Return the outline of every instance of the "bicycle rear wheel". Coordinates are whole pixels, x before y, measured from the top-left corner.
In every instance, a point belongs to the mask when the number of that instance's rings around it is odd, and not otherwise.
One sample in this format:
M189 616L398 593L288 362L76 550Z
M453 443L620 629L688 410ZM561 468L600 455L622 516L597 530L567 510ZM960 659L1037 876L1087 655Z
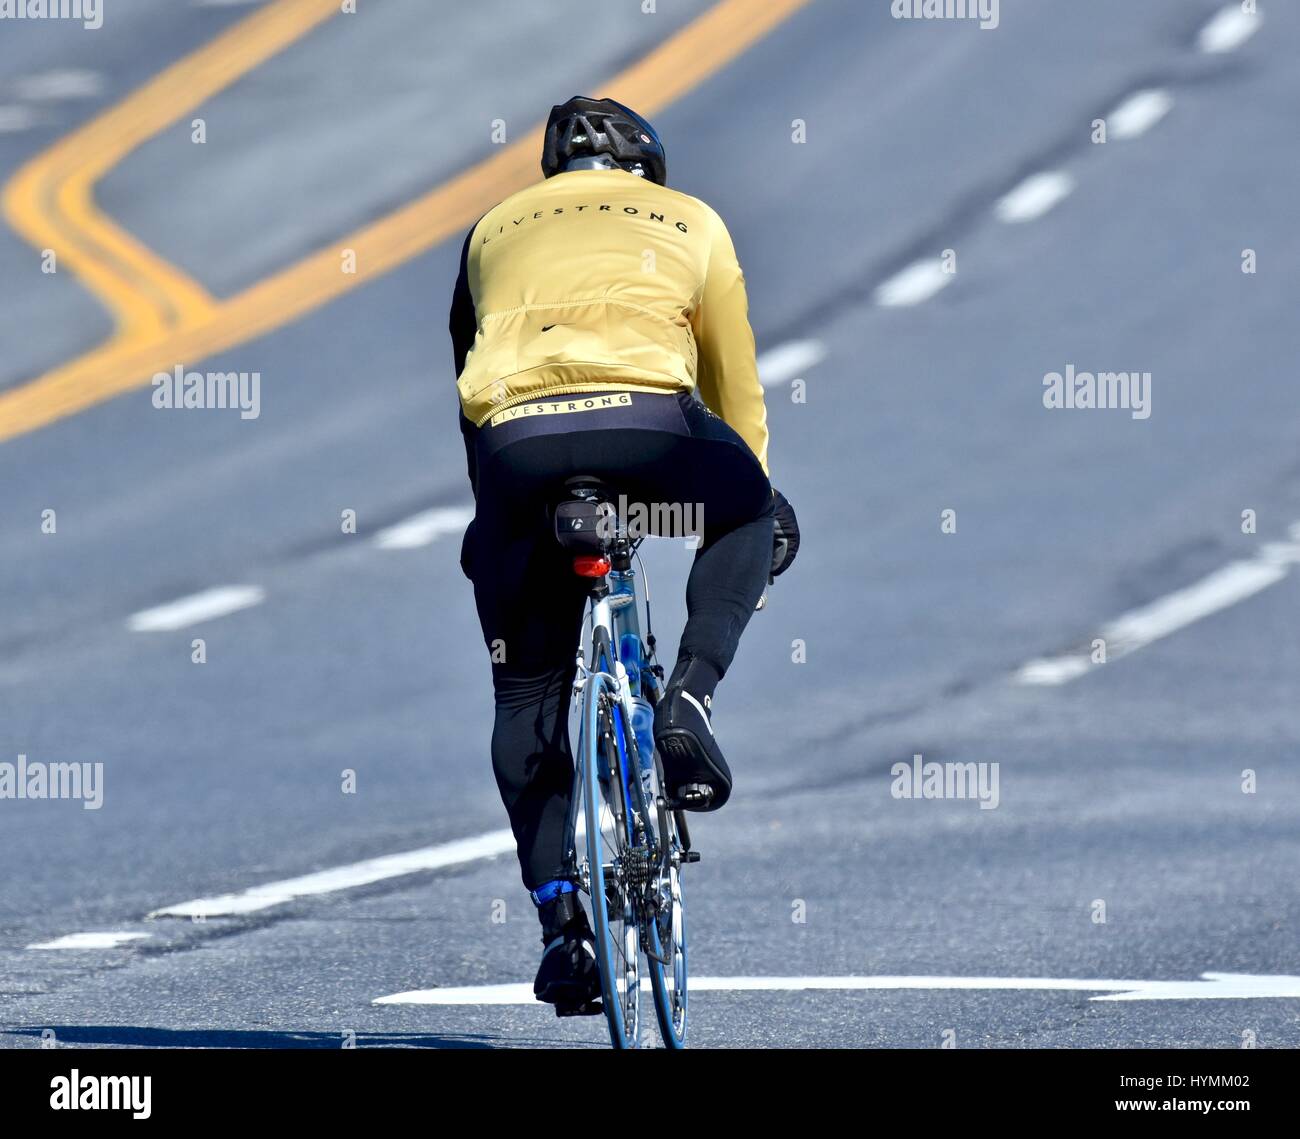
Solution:
M639 933L634 903L625 879L628 850L625 772L619 749L619 710L605 691L589 692L582 740L584 813L592 919L605 1015L614 1048L639 1048Z

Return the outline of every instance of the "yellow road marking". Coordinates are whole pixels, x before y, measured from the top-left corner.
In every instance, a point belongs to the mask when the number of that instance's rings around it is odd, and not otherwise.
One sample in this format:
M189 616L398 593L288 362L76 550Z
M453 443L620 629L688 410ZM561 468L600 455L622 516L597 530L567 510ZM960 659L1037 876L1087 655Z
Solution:
M6 188L3 207L13 226L38 248L53 247L114 313L118 330L104 345L0 396L0 441L32 431L133 388L146 386L153 374L198 361L273 330L370 281L467 228L491 205L536 180L541 127L440 187L222 302L216 299L94 209L93 183L132 149L339 10L336 0L278 0L168 69L129 98L37 157ZM652 115L699 84L811 0L722 0L600 90ZM340 250L356 250L357 273L342 273Z
M173 330L210 320L217 303L199 284L157 256L95 208L93 185L133 149L338 11L334 0L282 0L245 20L163 72L114 107L66 137L25 165L5 188L3 209L12 227L38 249L50 248L106 304L115 319L113 339L92 354L156 341Z

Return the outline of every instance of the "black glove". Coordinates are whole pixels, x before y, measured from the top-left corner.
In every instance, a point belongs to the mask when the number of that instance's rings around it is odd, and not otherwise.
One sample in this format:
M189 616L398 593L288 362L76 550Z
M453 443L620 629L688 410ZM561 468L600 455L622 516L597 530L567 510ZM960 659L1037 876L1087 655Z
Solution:
M800 532L796 516L792 506L782 493L773 488L774 508L774 546L771 573L773 579L786 571L795 559L800 545Z

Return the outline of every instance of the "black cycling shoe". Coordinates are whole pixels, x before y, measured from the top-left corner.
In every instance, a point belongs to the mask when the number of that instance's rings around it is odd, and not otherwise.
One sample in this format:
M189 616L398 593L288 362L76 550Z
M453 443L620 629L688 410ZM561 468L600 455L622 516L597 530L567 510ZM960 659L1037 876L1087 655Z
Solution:
M568 892L544 903L538 910L543 927L544 952L534 984L535 997L540 1001L554 1005L557 1017L599 1014L603 1012L600 977L595 954L593 933L575 892Z
M654 727L655 744L662 758L667 793L674 806L691 811L711 811L720 808L729 798L732 787L731 773L714 737L710 719L712 693L719 679L717 671L699 658L688 658L677 663L663 696L655 710Z

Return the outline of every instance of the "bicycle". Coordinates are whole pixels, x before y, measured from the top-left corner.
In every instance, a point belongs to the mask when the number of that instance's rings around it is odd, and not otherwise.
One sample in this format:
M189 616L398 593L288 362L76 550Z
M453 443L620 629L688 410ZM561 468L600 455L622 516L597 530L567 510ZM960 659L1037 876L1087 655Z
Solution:
M640 634L640 593L631 563L642 538L632 539L613 505L613 493L596 478L581 476L565 483L570 495L553 508L557 541L574 555L574 572L591 579L588 655L579 643L573 694L579 722L571 812L566 824L569 843L566 861L575 886L590 897L604 1013L614 1048L640 1047L641 956L645 959L661 1037L669 1049L684 1048L687 1016L687 941L680 873L684 865L697 862L682 809L666 798L661 760L654 747L651 727L654 707L663 694L664 672L657 663L646 589L646 637ZM579 822L584 828L584 850L579 854Z

